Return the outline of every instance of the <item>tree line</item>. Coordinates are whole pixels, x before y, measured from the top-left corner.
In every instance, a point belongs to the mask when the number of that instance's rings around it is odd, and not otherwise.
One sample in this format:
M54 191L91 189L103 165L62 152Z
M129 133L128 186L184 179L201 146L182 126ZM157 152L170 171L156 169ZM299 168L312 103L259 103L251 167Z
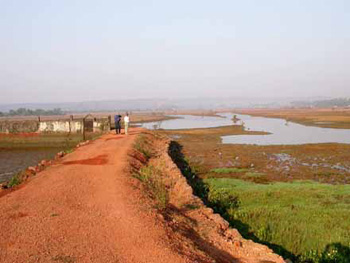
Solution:
M62 115L66 114L59 108L55 108L51 110L37 109L33 110L25 108L19 108L16 110L11 110L8 112L1 112L0 110L0 117L9 116L41 116L58 115Z

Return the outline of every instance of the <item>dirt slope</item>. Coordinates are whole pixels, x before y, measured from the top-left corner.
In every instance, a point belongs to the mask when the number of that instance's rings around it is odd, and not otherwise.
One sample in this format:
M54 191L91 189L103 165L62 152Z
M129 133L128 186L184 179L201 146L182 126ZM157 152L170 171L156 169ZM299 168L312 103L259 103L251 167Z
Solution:
M229 227L229 223L218 214L214 213L213 209L206 207L202 200L193 194L193 190L180 169L184 171L190 169L180 161L181 149L176 148L169 138L158 133L148 133L148 136L144 136L142 150L137 153L141 155L143 151L152 153L147 165L153 172L148 174L149 177L153 177L153 181L161 181L163 186L167 191L168 195L166 208L161 211L165 219L165 223L172 241L180 253L201 262L208 262L229 263L233 262L246 263L284 263L283 258L274 253L268 247L243 238L237 230ZM134 160L143 160L135 156ZM137 167L135 161L131 167Z

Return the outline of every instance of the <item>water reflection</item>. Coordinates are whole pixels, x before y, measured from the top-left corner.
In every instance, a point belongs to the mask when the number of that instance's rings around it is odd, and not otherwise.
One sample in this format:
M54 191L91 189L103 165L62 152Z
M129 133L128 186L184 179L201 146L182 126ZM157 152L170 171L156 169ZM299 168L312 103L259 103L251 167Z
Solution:
M141 125L141 126L151 130L156 129L164 129L169 130L182 129L205 128L223 126L229 125L233 124L231 118L226 118L226 116L220 117L195 116L189 115L170 115L173 117L177 117L177 119L165 120L166 121L145 123Z
M52 159L56 153L62 150L61 148L46 148L40 149L42 148L34 149L0 149L0 183L8 180L15 174L20 171L21 171L29 166L34 166L40 161L44 159Z

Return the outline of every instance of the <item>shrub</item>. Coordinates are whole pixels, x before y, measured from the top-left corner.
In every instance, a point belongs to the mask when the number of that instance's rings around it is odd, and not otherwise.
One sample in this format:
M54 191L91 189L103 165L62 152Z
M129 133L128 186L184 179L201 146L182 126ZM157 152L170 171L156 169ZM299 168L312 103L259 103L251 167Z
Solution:
M233 194L233 193L226 189L221 189L209 188L208 198L208 202L210 206L214 209L214 211L221 214L225 214L229 212L238 208L240 203L237 195Z
M22 181L22 173L18 173L12 177L9 182L8 185L9 188L19 185Z

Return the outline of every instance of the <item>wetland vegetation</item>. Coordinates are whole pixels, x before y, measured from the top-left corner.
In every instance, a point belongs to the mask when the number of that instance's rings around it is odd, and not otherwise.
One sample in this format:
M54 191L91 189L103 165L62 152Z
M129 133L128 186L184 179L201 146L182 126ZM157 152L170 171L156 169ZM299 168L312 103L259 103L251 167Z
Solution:
M253 134L254 132L245 130L240 126L221 127L204 129L176 130L168 130L156 131L166 134L175 140L169 152L192 186L196 194L202 198L205 202L229 221L232 227L237 228L244 237L266 244L279 254L296 262L328 263L333 262L345 263L350 262L350 225L349 221L350 215L350 145L330 143L318 144L286 145L259 145L237 144L221 144L221 137L225 135Z

